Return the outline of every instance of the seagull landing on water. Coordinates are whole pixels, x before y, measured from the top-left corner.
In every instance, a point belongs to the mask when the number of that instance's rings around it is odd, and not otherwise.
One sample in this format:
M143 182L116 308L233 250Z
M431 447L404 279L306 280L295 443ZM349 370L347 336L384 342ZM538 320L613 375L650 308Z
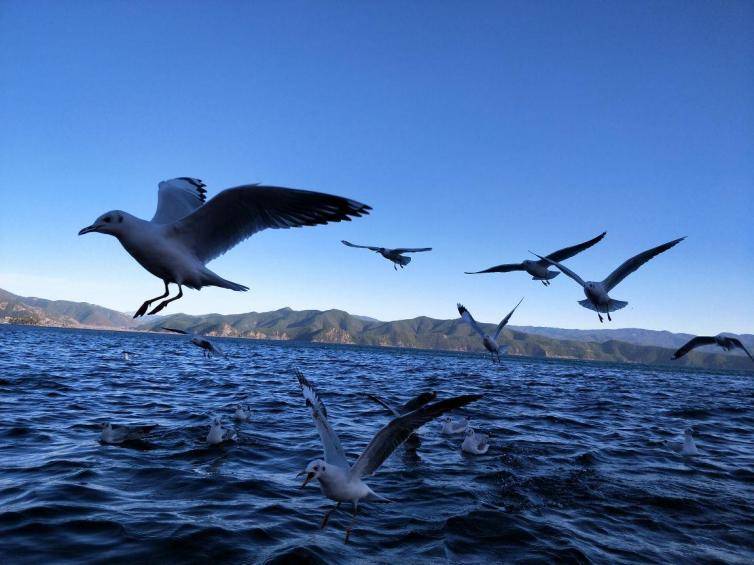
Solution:
M561 273L557 271L551 271L547 268L551 265L542 258L538 261L526 260L520 263L503 264L492 267L482 271L472 272L465 272L465 274L471 274L502 273L516 271L524 271L531 275L533 280L539 280L543 285L547 286L551 285L549 281ZM597 243L604 238L607 232L603 232L602 234L588 241L569 247L561 249L548 255L547 258L553 261L563 261L589 248Z
M359 217L369 213L370 207L357 201L322 193L278 187L258 185L246 185L224 190L207 203L205 185L200 179L181 177L160 183L157 210L150 222L119 210L113 210L102 215L91 225L79 231L79 235L96 232L115 236L126 250L141 266L164 282L165 288L164 294L144 302L134 315L134 318L144 315L153 302L169 296L168 284L178 284L178 295L161 302L148 313L155 314L165 308L169 303L183 297L182 285L198 290L205 286L216 286L236 291L247 291L248 287L224 279L207 268L206 264L257 232L268 229L321 225L331 222L350 221L351 217Z
M203 350L203 356L206 358L211 358L215 355L219 355L227 358L227 355L209 340L203 337L188 332L183 330L165 327L162 327L164 330L179 334L191 336L190 342Z
M309 381L297 370L297 377L307 404L309 406L324 449L324 460L313 460L300 475L306 476L301 488L314 479L318 479L323 494L328 498L337 502L335 507L326 512L321 525L322 529L326 526L331 513L340 507L342 502L351 502L353 506L353 519L346 531L345 542L347 543L356 520L359 500L366 500L380 502L391 502L377 494L363 482L362 478L373 474L392 453L399 446L418 428L444 413L482 398L482 395L467 395L451 398L423 406L406 414L393 419L377 433L352 468L349 464L339 439L329 422L324 404Z
M707 345L717 345L726 351L737 348L745 352L750 359L754 360L751 354L740 340L735 338L718 335L719 336L698 336L691 339L674 353L672 359L675 360L684 356L695 348Z
M461 304L457 304L458 311L462 318L482 339L484 347L491 353L493 362L497 359L500 363L500 347L497 341L504 327L506 326L512 315L523 300L523 297L516 306L501 320L496 329L494 336L491 336L483 332L468 310Z
M402 269L411 262L411 258L404 255L406 253L427 252L432 250L432 247L422 248L401 248L391 249L382 247L358 245L342 240L343 244L350 247L357 248L368 249L378 253L393 263L395 271L399 265Z
M682 237L643 252L627 260L616 269L602 281L585 281L574 272L557 262L533 253L534 255L558 268L562 272L582 286L586 299L578 302L582 307L592 310L598 313L599 322L604 322L601 313L606 313L608 320L612 321L610 313L626 306L629 302L611 299L608 293L629 275L651 259L675 246L686 237Z

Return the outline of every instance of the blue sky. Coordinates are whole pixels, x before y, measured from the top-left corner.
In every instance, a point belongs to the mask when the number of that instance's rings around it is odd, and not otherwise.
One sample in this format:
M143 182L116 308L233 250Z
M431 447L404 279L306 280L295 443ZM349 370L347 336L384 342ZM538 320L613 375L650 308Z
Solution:
M455 303L461 300L480 320L497 321L522 296L527 297L512 323L582 328L599 327L595 314L577 305L582 290L562 275L548 289L521 273L471 277L461 272L527 258L529 249L544 253L608 232L603 242L568 263L586 278L600 279L634 253L685 234L689 238L624 281L612 294L630 303L609 327L639 327L695 332L754 331L754 195L754 5L748 2L321 2L4 2L0 8L0 286L18 294L92 302L128 311L162 292L162 283L143 270L108 235L75 235L102 212L118 207L149 219L155 207L157 181L184 175L204 178L211 194L230 186L256 181L341 194L373 205L373 215L350 224L260 233L209 265L222 276L252 287L248 294L210 288L189 294L166 312L227 313L278 308L338 308L383 319L456 316ZM359 243L435 247L398 274L381 257L340 245L343 238Z

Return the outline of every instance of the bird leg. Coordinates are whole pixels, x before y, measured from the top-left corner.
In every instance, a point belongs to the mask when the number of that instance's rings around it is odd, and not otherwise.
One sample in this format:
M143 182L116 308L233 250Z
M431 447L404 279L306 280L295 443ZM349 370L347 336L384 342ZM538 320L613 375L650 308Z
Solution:
M398 271L397 270L397 265L398 264L394 263L394 270Z
M324 529L326 527L330 517L331 513L339 508L342 502L338 502L335 506L326 512L323 518L321 525L321 529Z
M597 314L598 312L598 317L600 322L603 323L603 319L600 313L598 311Z
M170 299L163 301L159 305L149 312L149 315L153 315L165 308L170 302L177 300L183 296L182 287L179 283L179 294L174 297Z
M132 318L136 318L144 315L151 304L155 301L168 296L169 294L168 286L169 282L163 281L165 286L165 290L164 294L155 298L145 301L137 311Z
M351 532L356 522L358 505L358 499L353 504L354 509L353 512L353 517L350 525L346 530L346 534L345 538L344 543L348 543Z
M612 321L609 310L606 312L608 320L611 321Z

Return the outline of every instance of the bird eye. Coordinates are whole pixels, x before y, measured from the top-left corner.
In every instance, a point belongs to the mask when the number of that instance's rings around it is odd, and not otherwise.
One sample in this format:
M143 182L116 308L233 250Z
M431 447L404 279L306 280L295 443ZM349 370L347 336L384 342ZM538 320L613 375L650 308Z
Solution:
M111 218L110 217L107 217L103 218L103 220L105 223L109 223L111 222Z

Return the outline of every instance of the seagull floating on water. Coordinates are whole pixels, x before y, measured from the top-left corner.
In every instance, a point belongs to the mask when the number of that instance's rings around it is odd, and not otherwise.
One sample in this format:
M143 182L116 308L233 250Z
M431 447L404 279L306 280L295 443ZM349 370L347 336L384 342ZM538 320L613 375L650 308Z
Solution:
M245 422L249 420L251 414L251 410L248 404L243 405L238 405L234 413L234 419L240 422Z
M124 443L128 441L137 441L141 440L155 427L154 425L140 426L133 426L121 425L114 428L110 422L106 422L101 424L100 442L113 445Z
M210 429L206 437L206 442L211 445L217 445L227 441L235 441L237 438L237 434L232 430L224 428L220 419L215 417L211 423Z
M411 262L411 258L404 255L406 253L427 252L432 250L432 247L420 248L397 248L393 249L381 247L358 245L342 240L343 244L350 247L357 248L368 249L378 253L393 263L395 271L399 265L402 269Z
M450 416L447 416L442 419L442 426L441 433L444 435L455 435L465 432L469 425L469 417L464 416L454 421Z
M602 281L585 281L574 272L557 262L534 253L534 255L558 268L562 272L582 286L587 299L579 301L580 306L598 312L599 322L603 322L601 312L606 313L608 320L612 321L610 313L626 306L629 302L611 299L608 293L629 275L634 272L640 267L654 257L670 249L686 237L682 237L643 252L627 260L616 269Z
M380 502L391 502L375 493L361 479L374 473L393 452L400 445L417 429L428 422L449 411L480 399L482 395L464 395L425 405L418 409L393 419L376 434L354 465L350 466L338 437L328 421L325 406L312 385L298 370L296 374L307 405L310 409L324 449L324 460L319 459L311 462L299 476L306 475L302 488L309 482L315 479L319 481L322 492L326 497L337 502L336 506L326 512L321 525L322 529L326 526L331 513L340 507L342 502L351 502L353 506L353 519L346 531L345 542L347 543L356 520L359 500L366 500Z
M693 437L693 428L687 428L684 432L684 438L683 443L677 442L667 442L668 445L675 451L685 456L690 456L699 455L699 451Z
M551 285L549 281L560 274L558 271L551 271L547 269L550 265L547 261L540 259L539 261L525 260L521 263L503 264L492 267L485 270L473 272L465 272L465 274L473 274L502 273L516 271L524 271L531 275L533 280L539 280L545 286ZM565 248L559 250L548 255L547 258L553 261L563 261L589 248L599 242L607 234L604 231L602 234L588 241Z
M465 452L473 454L486 454L489 448L489 436L486 434L476 433L473 427L469 426L466 430L464 440L461 446L462 450Z
M497 341L504 327L506 326L512 315L523 300L523 297L512 310L501 320L496 329L494 336L490 336L483 332L468 310L461 304L457 304L458 311L462 318L482 339L484 347L492 354L493 363L496 357L500 363L500 351L501 347L498 345Z
M133 354L132 352L127 351L123 351L122 354L124 360L126 361L130 361Z
M148 313L155 314L172 302L182 297L182 285L198 290L205 286L216 286L236 291L246 291L249 287L224 279L204 266L252 235L262 230L320 225L331 222L350 221L351 217L359 217L369 213L370 207L357 201L323 193L279 187L259 185L245 185L224 190L206 203L206 186L200 179L181 177L159 183L158 205L154 216L149 222L120 210L114 210L101 215L93 224L80 230L79 235L96 232L115 236L126 250L141 266L164 282L165 288L164 294L144 302L134 315L134 318L144 315L153 302L169 296L168 284L178 284L178 295L161 302Z
M206 358L211 358L215 355L223 356L227 358L227 355L217 346L207 339L192 333L179 329L164 327L163 325L162 329L179 334L191 336L190 342L203 350L203 356Z
M698 336L691 339L674 353L672 359L675 360L684 356L695 348L707 345L717 345L726 351L737 348L745 352L750 359L754 362L754 358L741 341L737 338L729 337L719 335L717 336Z

